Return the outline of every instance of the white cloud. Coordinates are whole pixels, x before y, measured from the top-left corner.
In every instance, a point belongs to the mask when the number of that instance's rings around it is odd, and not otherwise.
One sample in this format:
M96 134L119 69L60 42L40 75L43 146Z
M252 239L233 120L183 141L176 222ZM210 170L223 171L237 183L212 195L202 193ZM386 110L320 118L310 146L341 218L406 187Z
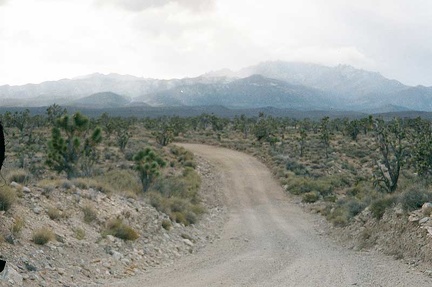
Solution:
M288 1L272 0L263 1L255 0L99 0L20 0L10 1L0 0L0 40L0 84L17 84L69 77L96 72L114 72L161 78L195 76L208 71L227 67L234 69L268 60L304 61L332 65L341 63L382 72L386 76L412 84L432 85L430 77L432 64L432 23L432 1L415 0L408 2L400 0L363 1L323 0Z
M118 6L129 11L138 12L148 9L153 8L163 7L169 4L174 3L180 6L191 10L197 12L213 9L215 5L214 0L96 0L96 4L100 6L108 6L112 5L114 6Z

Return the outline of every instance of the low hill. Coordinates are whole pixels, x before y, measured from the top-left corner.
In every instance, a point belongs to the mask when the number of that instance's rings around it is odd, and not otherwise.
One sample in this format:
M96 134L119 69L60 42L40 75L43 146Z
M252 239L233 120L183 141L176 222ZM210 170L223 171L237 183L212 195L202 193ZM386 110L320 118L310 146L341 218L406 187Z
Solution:
M70 103L70 105L79 107L94 108L106 109L107 108L117 108L125 106L129 104L130 100L123 96L110 92L103 92L99 93L96 93L86 97L81 98Z

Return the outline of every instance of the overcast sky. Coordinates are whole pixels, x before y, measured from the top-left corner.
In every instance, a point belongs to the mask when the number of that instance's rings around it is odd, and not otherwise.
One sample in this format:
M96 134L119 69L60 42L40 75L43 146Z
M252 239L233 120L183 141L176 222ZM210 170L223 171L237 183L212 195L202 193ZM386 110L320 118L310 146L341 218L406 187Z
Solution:
M432 0L296 0L134 0L0 0L0 84L21 84L68 78L95 72L129 74L146 77L165 78L193 77L209 71L224 68L237 69L269 60L302 61L334 66L340 63L377 72L407 84L432 86Z

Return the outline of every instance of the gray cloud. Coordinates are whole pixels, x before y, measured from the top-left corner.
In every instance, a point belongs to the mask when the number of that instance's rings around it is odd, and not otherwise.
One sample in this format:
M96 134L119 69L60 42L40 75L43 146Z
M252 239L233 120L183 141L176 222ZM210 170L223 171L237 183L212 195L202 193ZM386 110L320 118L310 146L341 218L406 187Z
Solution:
M129 11L138 12L148 9L153 8L157 8L165 6L171 3L174 3L182 7L190 10L194 12L199 12L211 10L215 7L215 0L96 0L96 4L100 6L111 5L118 6ZM0 0L1 2L6 0Z

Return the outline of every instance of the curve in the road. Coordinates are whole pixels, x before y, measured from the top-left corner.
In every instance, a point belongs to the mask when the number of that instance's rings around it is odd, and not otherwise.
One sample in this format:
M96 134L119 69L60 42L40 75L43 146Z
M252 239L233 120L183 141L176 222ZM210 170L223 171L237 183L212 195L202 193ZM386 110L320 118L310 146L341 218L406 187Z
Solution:
M316 231L316 221L313 216L302 211L299 207L292 203L266 167L256 159L248 155L227 149L203 145L189 144L181 144L186 148L210 161L218 167L224 178L223 191L229 211L229 217L220 239L197 254L180 259L171 267L151 270L147 275L126 279L111 286L159 286L163 287L180 286L337 286L432 286L431 278L411 270L404 264L387 257L369 253L350 251L336 245L330 240Z

